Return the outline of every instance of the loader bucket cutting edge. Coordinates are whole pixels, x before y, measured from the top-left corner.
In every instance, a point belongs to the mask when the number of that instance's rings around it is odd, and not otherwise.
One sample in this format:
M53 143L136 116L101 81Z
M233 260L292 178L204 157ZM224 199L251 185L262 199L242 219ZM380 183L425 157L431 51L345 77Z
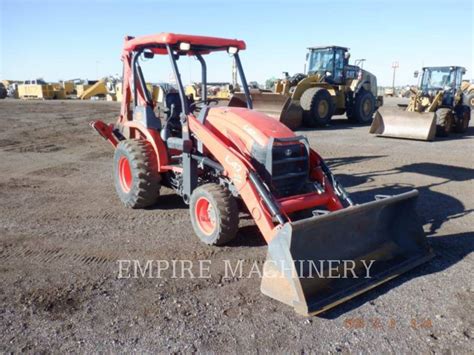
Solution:
M411 112L399 110L385 110L381 111L377 111L371 126L369 132L378 136L411 139L418 140L431 141L435 139L436 131L436 120L434 112Z
M251 95L254 110L267 114L267 115L276 119L287 126L291 129L296 129L301 126L302 120L302 110L298 103L293 103L291 98L284 95L269 93L260 93L252 92ZM246 100L244 93L234 93L229 103L229 106L245 106L244 104Z
M433 255L421 226L416 217L415 206L418 192L414 190L403 194L351 207L324 215L285 224L275 237L270 241L261 284L261 291L266 295L294 307L296 312L305 315L312 315L322 312L377 286L429 260ZM351 272L342 268L346 263L353 267ZM329 261L332 261L332 271L328 270Z

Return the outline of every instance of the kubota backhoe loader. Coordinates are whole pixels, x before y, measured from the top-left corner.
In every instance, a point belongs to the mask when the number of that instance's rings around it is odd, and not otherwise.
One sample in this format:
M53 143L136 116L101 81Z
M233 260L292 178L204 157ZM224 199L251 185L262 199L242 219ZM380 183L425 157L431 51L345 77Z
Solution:
M453 66L449 67L424 67L419 87L413 92L408 105L404 111L397 109L384 107L376 113L369 132L378 136L401 138L431 141L437 136L444 137L453 131L457 133L464 133L468 130L471 109L461 88L462 76L466 70L462 67Z
M397 196L376 196L375 201L360 205L354 203L320 156L310 148L306 138L295 134L281 123L262 113L252 110L252 101L238 52L245 50L245 42L238 40L167 33L155 35L126 38L122 55L124 66L122 107L118 122L108 125L100 121L91 122L92 127L115 147L114 164L115 188L120 199L128 208L141 208L160 203L159 192L162 185L174 189L189 206L191 222L197 236L206 244L221 245L230 242L237 234L239 222L239 206L252 217L268 244L268 255L265 263L261 288L264 294L288 304L304 315L321 312L384 282L428 260L432 256L421 226L416 217L415 205L418 192L414 190ZM220 50L234 56L247 107L212 106L207 96L207 71L204 56ZM140 57L152 58L156 55L165 55L169 58L177 86L177 92L169 91L164 99L167 107L163 123L155 116L154 106L140 64ZM202 96L200 101L191 101L185 94L178 66L178 59L183 56L194 56L202 65ZM348 262L352 270L346 278L327 278L329 270L318 269L326 260ZM372 265L370 275L360 273L364 263Z
M333 115L341 115L345 113L351 122L366 124L372 122L374 113L383 103L383 97L377 95L377 81L374 75L358 66L349 64L349 48L337 46L323 46L321 47L310 47L306 56L305 73L299 73L290 77L286 72L286 79L278 80L275 84L274 93L251 93L255 110L266 113L277 119L292 129L296 129L302 124L308 127L320 127L328 125ZM245 102L243 94L235 94L235 101L240 100L241 104Z

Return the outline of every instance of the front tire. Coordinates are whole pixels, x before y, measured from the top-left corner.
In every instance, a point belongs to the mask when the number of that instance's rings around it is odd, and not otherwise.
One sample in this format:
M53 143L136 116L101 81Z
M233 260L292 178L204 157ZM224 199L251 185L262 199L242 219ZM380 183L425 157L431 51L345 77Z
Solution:
M144 140L133 139L122 141L117 145L114 156L114 177L116 190L119 197L126 207L135 209L147 207L153 205L156 201L159 195L161 177L158 170L156 155L150 143Z
M325 88L308 88L302 95L300 100L300 104L303 110L303 122L308 127L323 127L329 124L335 109L331 95Z
M440 108L435 112L436 126L436 136L441 137L447 137L451 131L451 130L453 123L453 116L451 110L452 109L444 108Z
M455 108L455 120L454 129L456 133L464 133L468 130L471 111L470 107L466 105L462 105Z
M356 96L354 101L354 105L351 111L351 114L347 116L351 122L362 124L368 124L372 122L374 114L376 110L376 101L374 95L369 91L362 89Z
M223 245L234 239L238 231L239 217L238 204L227 188L214 183L209 183L200 186L193 191L190 201L190 215L194 231L201 241L209 245Z

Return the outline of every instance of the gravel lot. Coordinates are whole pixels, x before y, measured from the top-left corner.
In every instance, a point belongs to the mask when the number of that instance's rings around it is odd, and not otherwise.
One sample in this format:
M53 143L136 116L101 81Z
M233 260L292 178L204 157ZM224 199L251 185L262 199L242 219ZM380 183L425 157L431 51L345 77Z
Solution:
M145 210L126 210L116 196L112 179L112 148L87 126L92 118L113 122L120 109L117 103L65 101L24 101L0 100L0 281L0 351L64 352L68 351L157 352L288 352L438 352L469 353L474 347L474 245L473 126L464 137L456 135L433 143L377 138L368 134L368 127L353 126L337 118L331 128L303 131L359 203L370 200L374 194L399 192L417 188L420 192L418 211L437 257L429 263L317 317L304 318L294 313L293 309L261 295L259 277L224 279L224 260L244 260L247 267L253 260L264 261L266 249L263 239L251 221L243 220L238 238L229 246L216 248L203 245L193 234L187 208L171 191L164 189L158 206ZM187 259L193 261L209 258L212 262L210 279L173 278L168 272L161 278L117 279L120 259L157 260ZM397 100L387 100L386 105L393 105Z

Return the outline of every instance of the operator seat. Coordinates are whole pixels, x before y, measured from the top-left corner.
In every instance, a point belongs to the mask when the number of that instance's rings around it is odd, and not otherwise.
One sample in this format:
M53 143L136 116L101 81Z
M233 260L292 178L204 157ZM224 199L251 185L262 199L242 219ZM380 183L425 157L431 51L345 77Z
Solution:
M180 97L178 92L168 92L165 97L165 106L167 110L165 112L165 124L170 123L171 127L169 128L174 128L180 125L180 115L182 111L182 107Z
M182 106L179 93L177 92L168 92L165 97L164 102L165 106L164 115L165 115L163 128L160 133L162 140L167 144L168 148L173 148L177 149L182 145L180 137L182 129L180 119L180 115L182 111Z

